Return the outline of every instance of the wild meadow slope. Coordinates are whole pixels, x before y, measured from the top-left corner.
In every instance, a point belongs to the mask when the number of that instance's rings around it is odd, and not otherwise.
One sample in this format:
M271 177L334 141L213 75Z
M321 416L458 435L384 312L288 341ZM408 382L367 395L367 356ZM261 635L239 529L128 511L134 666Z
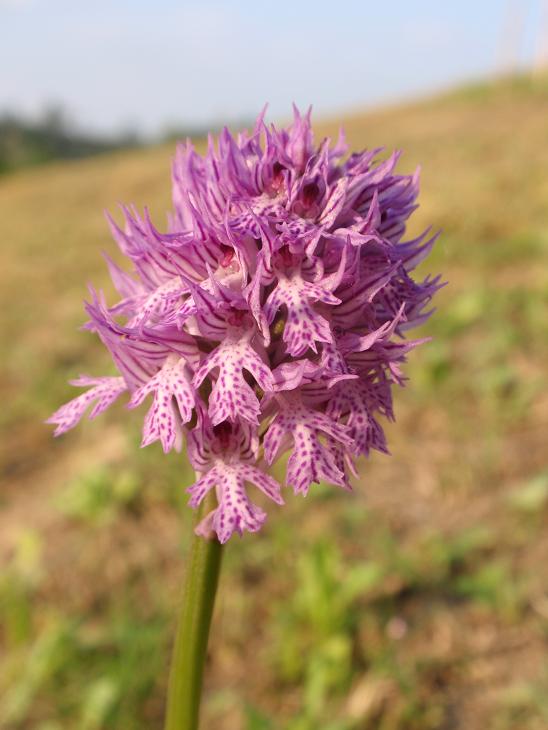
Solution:
M548 469L546 464L548 333L548 79L537 78L478 85L417 102L343 120L351 147L402 148L401 171L422 165L422 205L413 217L412 234L429 225L444 232L424 272L442 273L449 284L437 297L438 311L423 330L435 339L410 355L408 388L396 394L397 423L387 427L393 457L373 455L351 497L322 485L304 501L289 497L286 509L271 512L266 531L229 545L209 661L204 726L228 730L480 730L541 730L548 726L548 580L542 568L548 562ZM73 391L65 382L81 372L101 374L111 366L91 335L79 331L87 280L111 293L100 251L115 252L101 211L120 201L149 206L159 226L168 207L171 146L42 167L0 178L0 350L0 430L0 561L0 725L7 730L131 730L160 728L171 622L184 563L189 518L183 490L189 478L180 456L163 457L156 447L138 451L140 415L118 408L56 442L42 422ZM337 124L318 123L318 136L336 133Z

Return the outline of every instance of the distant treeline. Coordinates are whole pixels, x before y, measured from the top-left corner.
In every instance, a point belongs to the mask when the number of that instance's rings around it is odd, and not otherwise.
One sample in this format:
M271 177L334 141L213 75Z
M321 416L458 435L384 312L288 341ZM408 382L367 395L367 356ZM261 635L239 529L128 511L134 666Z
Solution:
M131 131L109 136L87 133L77 129L60 107L55 107L48 110L37 120L26 119L18 114L8 113L0 113L0 175L25 167L36 165L54 160L81 158L119 149L133 148L147 144L185 139L189 137L195 140L207 137L207 131L204 127L171 125L165 129L163 133L153 138L145 139L135 132ZM243 119L237 124L231 125L235 129L254 126ZM210 125L209 131L216 132L220 131L220 125Z
M77 131L67 120L62 111L56 110L49 110L37 121L28 120L14 114L6 113L0 116L0 175L24 167L39 164L57 159L72 159L84 157L116 149L138 146L142 143L135 133L127 133L108 138Z

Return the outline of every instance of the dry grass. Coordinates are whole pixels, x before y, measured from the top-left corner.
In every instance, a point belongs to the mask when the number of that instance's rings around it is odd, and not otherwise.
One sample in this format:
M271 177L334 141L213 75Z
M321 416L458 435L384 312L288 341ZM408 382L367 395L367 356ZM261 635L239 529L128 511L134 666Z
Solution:
M272 512L267 532L230 547L213 640L204 728L261 730L448 729L539 730L548 726L547 677L548 587L542 569L548 559L548 476L546 469L548 326L548 83L520 80L467 89L412 105L347 118L345 126L351 147L402 147L402 171L423 163L423 195L413 230L430 224L445 231L429 269L442 272L451 284L439 295L439 312L427 327L436 340L415 353L409 367L411 386L396 397L398 424L389 428L393 458L373 456L353 499L322 488L304 503L291 499L283 514ZM160 148L29 170L0 180L2 352L2 397L0 461L4 476L0 512L0 555L7 565L0 587L0 638L5 648L0 664L0 707L9 728L41 730L160 727L166 642L185 553L179 550L181 487L185 467L154 452L136 453L138 416L118 410L55 443L41 422L69 392L65 380L81 371L101 372L107 361L99 346L78 328L86 280L107 286L100 250L114 251L100 211L117 200L149 205L158 221L168 206L170 148ZM338 600L341 589L355 582L359 589L345 603ZM336 131L327 122L318 133Z

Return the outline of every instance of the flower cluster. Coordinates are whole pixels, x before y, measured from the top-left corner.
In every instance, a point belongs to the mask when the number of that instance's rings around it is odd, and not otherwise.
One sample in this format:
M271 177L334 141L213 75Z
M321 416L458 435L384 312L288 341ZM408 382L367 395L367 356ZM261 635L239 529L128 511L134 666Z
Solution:
M355 459L373 449L386 452L386 442L378 415L393 419L391 387L404 382L400 366L409 351L421 341L404 340L404 332L428 318L427 306L440 284L436 278L415 282L409 273L430 251L435 239L427 233L403 243L406 221L416 207L419 177L395 174L398 152L379 162L380 149L348 155L342 133L334 146L329 139L314 147L309 113L303 117L295 108L292 126L281 130L266 125L261 114L253 131L233 137L226 128L201 157L189 141L178 148L173 167L173 209L166 234L156 230L148 215L124 208L124 228L109 220L115 240L133 267L129 274L107 257L112 280L121 298L115 306L107 307L103 295L92 290L87 328L95 332L111 352L119 377L81 377L72 384L90 388L50 416L58 435L75 426L91 405L90 419L98 415L127 390L131 409L152 397L144 421L142 446L159 440L165 452L181 448L184 439L198 479L189 489L191 507L197 507L210 490L215 490L217 505L196 530L203 535L214 530L222 543L235 532L259 530L267 515L247 497L248 485L253 485L278 504L282 504L281 486L266 470L289 449L285 484L306 495L311 484L323 480L349 490Z

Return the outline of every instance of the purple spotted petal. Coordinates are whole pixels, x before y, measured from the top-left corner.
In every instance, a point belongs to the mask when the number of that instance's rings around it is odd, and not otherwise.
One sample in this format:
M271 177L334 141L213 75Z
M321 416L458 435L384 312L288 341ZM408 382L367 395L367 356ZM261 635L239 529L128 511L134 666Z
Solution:
M240 418L253 423L258 423L260 408L258 399L253 389L244 378L244 370L252 376L262 390L273 390L274 384L272 373L247 340L231 338L226 340L208 356L197 370L193 382L198 388L213 370L218 371L209 400L209 413L214 426L226 420L234 422Z
M46 422L57 426L54 432L55 437L60 435L76 426L90 406L93 405L88 418L93 419L109 407L119 396L123 392L127 390L127 385L122 377L106 377L94 378L87 376L81 376L77 379L70 382L73 385L81 387L93 386L87 391L62 406L48 418Z
M245 463L218 461L212 469L187 490L191 496L189 503L191 507L197 507L214 487L217 497L218 507L206 517L204 522L196 528L199 535L210 529L214 531L221 543L225 543L235 531L242 535L244 531L255 532L259 530L266 518L266 513L260 508L250 502L245 487L246 482L256 486L273 501L281 505L283 501L280 494L280 485L271 477L256 467Z
M133 408L141 404L148 394L154 393L154 400L145 418L142 445L145 446L157 440L161 441L165 454L174 447L179 451L182 443L182 425L191 419L195 402L195 391L191 383L188 366L185 360L176 356L170 356L160 370L148 381L134 392L127 407Z
M344 469L340 469L333 455L332 449L340 445L350 449L353 443L348 432L348 427L332 419L326 414L311 409L303 405L300 399L283 399L280 410L272 422L265 436L264 444L266 461L270 464L287 448L292 447L293 451L288 461L287 474L287 483L294 488L296 493L307 493L310 485L323 479L343 487L348 486L348 478Z

